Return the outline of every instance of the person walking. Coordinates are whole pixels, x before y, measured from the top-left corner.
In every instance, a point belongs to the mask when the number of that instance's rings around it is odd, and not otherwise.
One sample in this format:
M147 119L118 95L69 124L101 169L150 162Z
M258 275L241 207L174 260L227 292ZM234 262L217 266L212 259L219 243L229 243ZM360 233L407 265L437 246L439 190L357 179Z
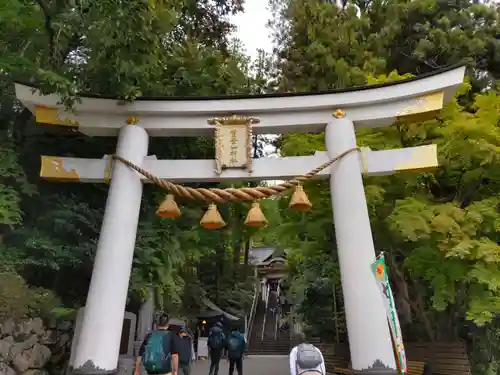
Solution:
M324 358L320 350L312 344L302 343L291 350L289 358L290 372L291 375L326 375L326 371Z
M225 344L225 336L222 329L222 323L218 322L211 329L209 333L208 342L208 346L210 358L211 363L210 364L209 375L218 375L220 361Z
M192 349L193 345L191 336L187 334L186 330L182 327L180 330L179 335L180 340L179 341L179 371L181 375L190 375L191 370L191 366L193 355Z
M168 316L165 314L159 317L157 330L148 334L142 343L139 351L139 355L136 360L134 375L141 375L141 362L146 370L149 375L177 375L179 363L178 348L178 339L176 334L169 330Z
M244 336L236 329L232 331L232 332L228 340L227 347L229 363L229 375L233 375L235 367L237 371L238 375L243 375L243 358L246 346L246 342Z

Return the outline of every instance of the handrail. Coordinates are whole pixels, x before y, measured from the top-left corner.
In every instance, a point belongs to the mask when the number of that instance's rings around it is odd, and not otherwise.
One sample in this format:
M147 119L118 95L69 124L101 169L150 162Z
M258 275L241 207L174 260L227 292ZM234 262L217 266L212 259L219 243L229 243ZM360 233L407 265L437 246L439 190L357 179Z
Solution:
M261 340L265 339L264 338L264 335L266 323L267 314L268 310L270 285L268 283L267 285L266 292L266 296L265 311L264 316L262 329L261 336Z
M276 303L275 312L276 310L275 317L275 326L274 339L277 340L277 336L279 328L281 316L281 312L280 295L281 293L280 284L278 284L276 296Z
M275 328L274 339L277 340L277 336L280 319L280 309L278 305L277 305L276 309L275 320Z
M261 289L260 284L256 284L255 286L254 295L251 308L249 315L249 316L246 329L246 334L247 348L249 345L250 339L254 321L259 298Z
M244 330L245 328L245 334L248 335L248 330L250 323L251 316L254 304L255 299L255 295L256 291L254 287L254 292L253 294L251 307L248 313L248 314L245 315L245 325Z

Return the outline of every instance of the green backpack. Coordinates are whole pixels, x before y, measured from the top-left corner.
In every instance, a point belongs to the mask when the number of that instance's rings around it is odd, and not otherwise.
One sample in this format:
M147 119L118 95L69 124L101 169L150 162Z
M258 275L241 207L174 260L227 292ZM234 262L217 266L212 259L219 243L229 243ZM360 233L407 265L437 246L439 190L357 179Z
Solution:
M151 373L162 371L170 369L171 363L170 353L165 354L164 349L163 340L166 339L169 332L156 331L152 333L146 345L145 352L143 358L143 364L146 370Z

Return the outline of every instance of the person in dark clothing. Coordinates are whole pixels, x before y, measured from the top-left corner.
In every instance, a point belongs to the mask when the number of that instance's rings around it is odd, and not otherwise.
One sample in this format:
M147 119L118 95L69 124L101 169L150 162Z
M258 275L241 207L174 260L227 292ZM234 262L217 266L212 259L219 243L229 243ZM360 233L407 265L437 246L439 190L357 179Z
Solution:
M179 369L181 375L190 375L192 358L193 353L192 352L192 339L186 332L184 328L181 328L179 335L180 338L179 343Z
M141 362L143 363L149 375L159 375L168 374L177 375L179 364L178 347L179 345L177 335L173 332L169 331L168 320L168 316L164 314L158 321L158 326L157 330L148 334L142 343L139 351L139 355L136 359L136 362L134 375L140 375ZM161 350L163 355L160 358L156 357ZM154 371L147 368L154 368ZM159 347L154 346L159 345Z
M208 342L208 346L211 363L210 364L209 375L218 375L219 365L223 350L225 346L225 336L222 329L222 324L219 322L217 322L214 327L212 327L209 333Z
M237 371L238 375L243 375L243 358L245 350L246 343L245 339L241 333L237 330L233 330L228 340L227 344L229 364L229 375L233 375L235 367Z

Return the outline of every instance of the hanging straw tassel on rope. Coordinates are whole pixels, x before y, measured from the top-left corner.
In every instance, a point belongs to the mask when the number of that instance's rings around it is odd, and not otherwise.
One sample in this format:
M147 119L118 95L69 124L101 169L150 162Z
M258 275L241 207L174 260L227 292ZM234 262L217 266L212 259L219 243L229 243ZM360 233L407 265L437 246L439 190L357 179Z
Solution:
M180 217L181 215L180 209L175 201L175 199L174 195L170 194L168 194L163 202L161 203L156 212L157 216L162 217L160 218L174 219Z
M300 184L296 186L296 187L293 194L289 204L289 207L302 212L307 211L312 208L312 205L303 189L303 186Z
M173 198L174 195L191 199L195 199L204 201L210 204L202 220L209 227L214 227L223 228L225 224L217 209L216 204L220 204L225 202L238 200L245 201L253 201L282 193L290 189L295 188L295 190L290 203L290 207L302 211L309 210L312 206L300 183L309 180L315 176L320 172L345 156L353 152L360 151L360 148L356 147L345 151L306 174L273 186L265 186L221 189L217 188L194 188L172 183L153 175L149 172L129 161L117 155L110 155L110 159L116 159L139 173L160 187L170 192L165 202L164 201L158 210L160 217L174 218L180 216L180 212ZM266 221L258 203L250 209L247 219L249 223L260 223L259 226ZM248 220L252 211L252 216L261 217L257 220ZM110 164L108 168L108 174L111 170L112 160L110 160Z
M268 222L263 213L258 202L253 202L244 223L246 226L259 228L262 227L266 226Z
M201 226L206 229L220 229L226 226L226 224L223 219L215 204L210 203L207 210L202 218L200 222Z

